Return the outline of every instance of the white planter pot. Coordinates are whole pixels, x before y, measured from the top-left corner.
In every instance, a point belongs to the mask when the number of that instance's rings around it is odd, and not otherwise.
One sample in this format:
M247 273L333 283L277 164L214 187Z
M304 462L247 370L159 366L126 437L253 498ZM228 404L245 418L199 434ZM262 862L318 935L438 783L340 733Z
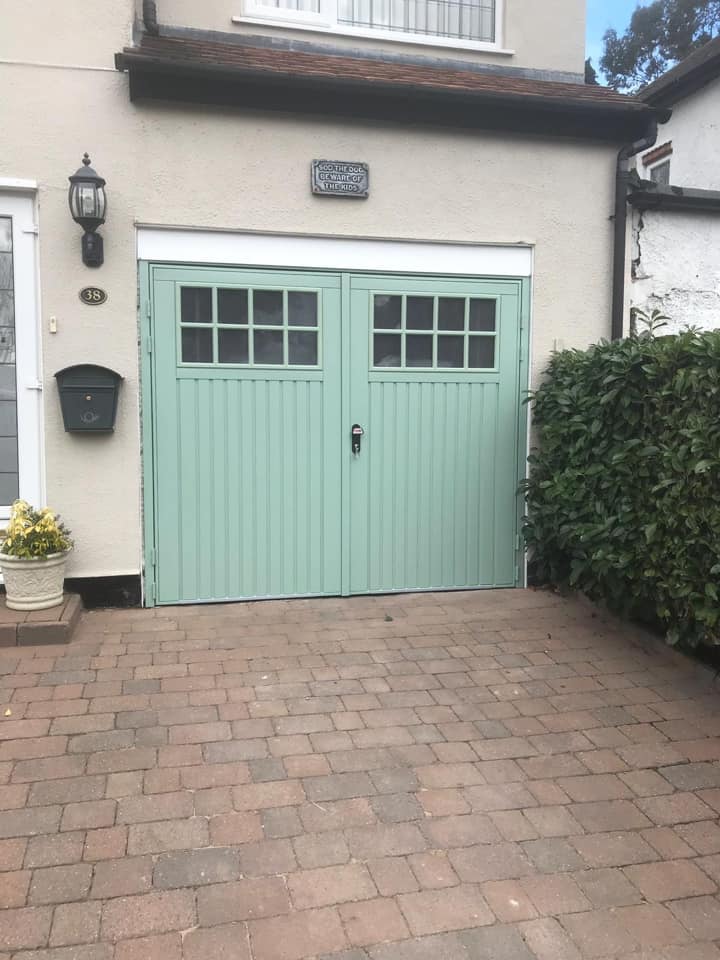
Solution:
M53 607L62 604L66 561L70 550L60 553L52 554L45 558L24 559L0 554L0 567L3 575L7 596L6 600L8 608L18 610L39 610Z

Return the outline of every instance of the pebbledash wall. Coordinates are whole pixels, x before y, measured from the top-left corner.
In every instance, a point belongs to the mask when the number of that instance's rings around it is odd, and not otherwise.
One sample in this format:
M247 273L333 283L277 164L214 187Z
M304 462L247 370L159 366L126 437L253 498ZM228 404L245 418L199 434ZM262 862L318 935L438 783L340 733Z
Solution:
M474 244L533 245L531 378L536 381L555 347L582 347L610 333L610 288L615 147L518 136L428 129L173 104L130 103L127 77L113 69L113 54L131 41L133 4L99 0L93 7L92 24L102 24L102 33L88 42L86 14L75 4L64 5L62 17L38 31L43 4L21 4L6 12L0 51L0 127L5 132L0 157L0 194L9 177L37 181L37 203L46 498L72 528L77 544L69 574L79 577L137 574L142 567L140 388L139 378L137 229L139 225ZM54 372L82 361L110 366L124 377L115 432L110 436L80 437L63 432ZM79 231L67 207L67 178L77 167L85 149L107 183L108 213L104 228L105 265L96 271L82 266ZM371 166L371 196L363 202L313 197L309 188L309 163L316 157L358 158ZM106 305L91 309L78 302L79 289L97 283L109 293ZM582 62L558 46L557 69L578 70ZM174 3L187 19L196 4ZM578 4L558 1L552 6L577 9ZM50 317L56 317L57 333L50 333Z
M670 318L664 332L674 333L691 326L707 329L720 329L720 217L717 213L694 211L635 210L632 214L632 278L630 286L630 305L648 312L658 308ZM660 128L658 144L673 143L670 158L670 184L680 187L720 191L720 78L672 105L672 118ZM649 178L649 173L642 155L637 158L636 167L641 178Z

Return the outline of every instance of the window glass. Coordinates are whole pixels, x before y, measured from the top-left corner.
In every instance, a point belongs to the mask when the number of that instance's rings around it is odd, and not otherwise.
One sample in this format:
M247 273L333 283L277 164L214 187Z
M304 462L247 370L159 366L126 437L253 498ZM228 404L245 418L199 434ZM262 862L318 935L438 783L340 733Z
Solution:
M444 368L460 368L464 366L464 344L465 338L460 336L438 336L437 362L437 366Z
M438 308L438 327L442 330L463 330L465 325L465 298L458 298L440 297Z
M433 321L434 297L408 296L406 310L407 310L406 325L407 329L430 330L433 328Z
M218 323L223 324L248 325L248 291L244 289L228 289L220 288L217 293Z
M254 290L253 295L253 324L258 325L283 325L283 295L281 290Z
M481 370L495 368L496 337L498 332L497 298L491 297L434 296L409 294L373 295L373 366L387 368L424 369L438 370L449 369Z
M254 346L254 360L255 364L272 364L274 365L283 364L283 335L282 331L265 330L256 330L254 332L253 342Z
M212 329L208 328L204 329L199 327L188 327L181 330L182 361L188 363L208 363L213 361Z
M406 367L432 367L433 341L433 336L417 335L406 337Z
M288 364L295 365L315 366L318 362L317 335L315 332L310 332L290 331L288 334Z
M496 326L496 301L493 299L485 299L473 298L470 300L469 321L469 329L472 331L495 331Z
M649 171L651 180L660 185L669 185L670 181L670 160L667 160L654 166Z
M248 342L248 330L224 329L218 331L218 359L220 363L247 364L249 359Z
M312 327L317 326L317 295L315 292L293 291L288 292L288 324L292 326L305 326Z
M393 295L375 295L374 300L374 325L376 329L399 329L401 326L402 308L402 297Z
M208 324L212 323L212 289L207 287L181 287L181 323L201 323Z
M17 427L15 329L15 312L12 223L11 217L0 217L0 504L5 506L17 499L19 490Z
M375 334L374 339L374 366L379 367L399 367L401 364L401 338L399 335Z
M492 369L495 365L495 340L493 337L480 336L476 337L471 337L469 343L469 358L468 363L469 367L474 369L483 368Z
M210 363L234 365L287 366L318 366L320 350L319 330L320 324L320 293L308 290L273 290L233 287L203 287L179 286L180 310L180 353L183 364ZM0 352L4 344L3 332L0 328ZM0 322L3 315L0 289ZM215 300L217 315L213 316Z

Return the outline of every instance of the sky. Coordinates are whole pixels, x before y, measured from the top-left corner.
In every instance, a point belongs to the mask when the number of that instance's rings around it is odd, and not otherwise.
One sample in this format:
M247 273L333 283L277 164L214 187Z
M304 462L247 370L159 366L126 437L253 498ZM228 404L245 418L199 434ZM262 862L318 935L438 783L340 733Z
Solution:
M586 44L587 56L591 57L594 65L597 70L602 52L602 38L606 30L611 27L616 29L618 33L623 33L629 23L632 12L638 4L637 0L587 0L587 39Z

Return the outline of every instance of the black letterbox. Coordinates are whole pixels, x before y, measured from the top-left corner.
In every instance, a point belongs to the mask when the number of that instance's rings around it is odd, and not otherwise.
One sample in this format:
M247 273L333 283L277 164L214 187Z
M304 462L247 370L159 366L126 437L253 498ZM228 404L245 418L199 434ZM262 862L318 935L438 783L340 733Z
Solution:
M118 373L101 366L85 364L65 368L55 374L57 381L65 430L69 432L109 432L114 429L119 387L122 378Z

